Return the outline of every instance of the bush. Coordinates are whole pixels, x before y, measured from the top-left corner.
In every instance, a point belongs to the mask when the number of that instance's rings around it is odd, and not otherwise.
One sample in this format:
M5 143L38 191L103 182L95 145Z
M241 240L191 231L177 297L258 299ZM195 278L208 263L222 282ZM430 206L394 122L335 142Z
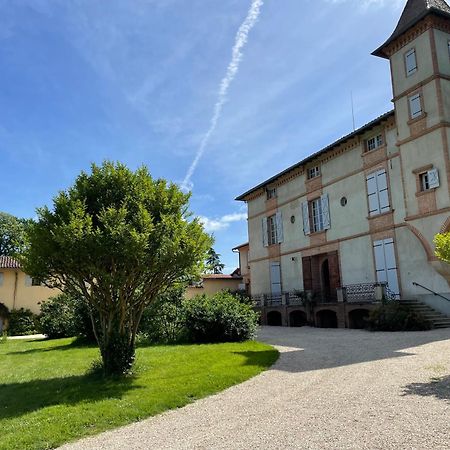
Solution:
M203 295L184 301L185 319L186 330L190 341L198 343L225 342L236 342L248 340L254 337L256 330L258 317L251 307L241 302L234 296L226 292L222 292L210 297Z
M42 332L52 339L77 336L77 328L75 310L75 300L71 297L65 294L61 294L42 303L41 308L40 323Z
M185 318L183 305L184 297L184 289L180 288L174 288L160 295L151 305L144 310L139 329L140 333L140 339L155 344L169 344L179 342L185 339Z
M30 335L35 334L39 332L39 324L37 316L28 309L22 308L18 310L13 310L9 313L9 317L8 334L11 336Z
M40 324L43 333L52 339L77 336L86 338L91 342L95 342L95 336L93 331L92 324L87 307L84 301L68 294L63 293L42 303L41 307Z
M368 321L368 328L372 331L422 331L431 329L431 325L421 314L417 313L406 306L396 302L381 305L370 313Z

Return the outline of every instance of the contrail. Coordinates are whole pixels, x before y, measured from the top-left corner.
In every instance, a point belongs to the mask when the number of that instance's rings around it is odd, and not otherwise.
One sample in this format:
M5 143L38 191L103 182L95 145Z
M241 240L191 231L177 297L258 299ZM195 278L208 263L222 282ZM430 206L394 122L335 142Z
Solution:
M229 89L238 72L240 64L243 56L242 51L248 40L249 33L255 25L260 15L261 9L265 0L252 0L252 2L246 18L240 27L237 33L234 46L232 50L232 57L227 69L226 75L221 82L217 101L214 107L214 112L211 120L209 129L202 139L194 160L188 170L184 180L181 186L183 190L191 190L192 186L191 179L200 160L203 155L210 140L217 127L220 118L222 113L223 107L226 102Z

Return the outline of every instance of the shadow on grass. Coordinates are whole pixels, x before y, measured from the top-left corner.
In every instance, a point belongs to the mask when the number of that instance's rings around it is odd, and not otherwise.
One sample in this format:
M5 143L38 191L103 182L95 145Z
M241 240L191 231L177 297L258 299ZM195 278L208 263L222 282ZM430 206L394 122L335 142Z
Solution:
M78 348L97 348L96 344L88 341L82 338L77 338L72 342L68 344L62 345L56 345L49 347L36 348L20 351L14 351L6 353L6 355L26 355L38 353L42 353L56 351L61 351L72 350ZM52 342L52 339L44 339L46 340L32 341L33 342ZM55 339L55 344L59 340Z
M414 383L407 385L404 389L403 396L411 395L416 395L428 397L435 397L436 399L443 400L450 403L450 376L447 376L438 378L440 377L433 378L430 382L426 383Z
M234 354L246 357L244 365L249 366L255 366L263 368L269 367L273 365L277 361L279 357L279 352L275 349L271 350L257 351L233 352Z
M0 419L17 417L49 406L66 405L74 405L83 402L94 402L109 399L121 399L126 392L140 388L133 384L134 378L128 377L113 379L106 379L96 374L86 375L47 379L34 380L21 383L0 384Z

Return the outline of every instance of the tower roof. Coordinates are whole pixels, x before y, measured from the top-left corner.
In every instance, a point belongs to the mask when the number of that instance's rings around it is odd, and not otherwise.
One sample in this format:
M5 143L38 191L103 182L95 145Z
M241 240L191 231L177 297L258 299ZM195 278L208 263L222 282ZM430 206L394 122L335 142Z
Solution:
M408 0L397 26L388 40L380 47L372 53L375 56L387 58L385 51L386 46L395 40L415 25L429 14L433 14L445 17L450 19L450 7L445 0Z

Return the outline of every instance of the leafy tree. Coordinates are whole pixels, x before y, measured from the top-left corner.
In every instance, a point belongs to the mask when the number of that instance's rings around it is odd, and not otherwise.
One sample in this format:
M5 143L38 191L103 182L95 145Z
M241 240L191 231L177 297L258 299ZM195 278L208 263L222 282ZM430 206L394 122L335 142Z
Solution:
M446 262L450 264L450 233L446 233L444 234L440 234L436 235L435 239L436 249L436 255L441 259Z
M0 256L14 256L19 253L23 247L25 240L25 228L28 221L24 220L3 212L0 212Z
M220 260L221 255L216 253L214 249L214 248L211 247L208 251L207 255L206 264L207 272L209 273L218 274L222 274L225 266Z
M91 173L82 172L71 188L58 194L54 199L53 210L45 207L38 210L38 219L28 230L29 246L21 259L28 274L86 302L94 328L106 374L121 374L130 371L135 357L135 338L144 309L176 281L190 276L199 271L212 242L197 219L191 220L188 210L189 194L184 194L176 185L152 178L146 168L142 167L134 172L119 163L105 162L102 166L92 165Z

